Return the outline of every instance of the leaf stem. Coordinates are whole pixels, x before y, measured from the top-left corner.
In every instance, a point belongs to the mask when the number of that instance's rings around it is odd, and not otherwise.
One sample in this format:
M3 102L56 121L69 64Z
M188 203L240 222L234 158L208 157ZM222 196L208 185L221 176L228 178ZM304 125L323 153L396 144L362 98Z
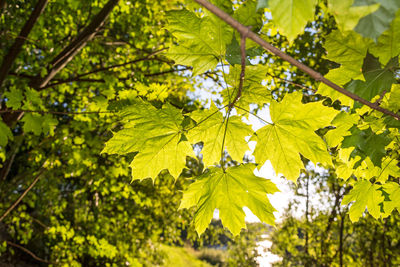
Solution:
M273 125L273 123L271 123L265 120L256 114L248 110L238 106L234 106L234 107L242 110L256 117L266 123L266 124Z
M229 118L230 118L231 106L228 111L227 117L225 119L225 126L223 138L221 150L221 156L220 163L221 161L221 166L225 173L224 162L224 152L226 135L228 126Z
M241 43L240 47L241 55L241 70L239 84L238 91L235 98L234 99L230 105L230 108L234 106L234 105L241 96L242 92L243 85L245 77L246 57L246 40L247 36L250 31L250 28L248 28L248 30L245 34L241 33Z
M216 111L214 112L210 115L205 118L192 127L188 129L185 130L186 132L189 131L198 126L205 121L216 114L218 112L223 109L227 107L229 105L226 105L220 108Z

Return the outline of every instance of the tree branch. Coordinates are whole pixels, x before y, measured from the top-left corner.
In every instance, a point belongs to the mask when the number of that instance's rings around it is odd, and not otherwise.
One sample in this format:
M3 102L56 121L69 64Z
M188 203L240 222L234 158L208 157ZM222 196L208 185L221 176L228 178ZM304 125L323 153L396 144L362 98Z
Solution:
M151 57L167 49L168 48L162 48L164 49L157 50L142 58L137 59L127 62L110 66L101 68L85 73L78 75L77 78L79 78L95 73L108 70L136 63L142 61L147 60Z
M13 210L16 208L16 207L22 200L26 195L34 186L39 180L42 174L43 174L45 170L43 167L39 172L34 179L34 180L29 186L16 201L12 204L0 218L0 222Z
M287 79L282 78L278 76L273 75L269 73L266 74L270 76L270 77L275 78L281 81L292 85L303 89L308 90L315 92L316 92L316 90L312 88L310 88L304 85L296 83Z
M39 0L31 14L28 20L24 25L19 34L15 39L14 43L10 48L8 53L4 56L2 64L0 68L0 88L1 88L3 83L11 68L13 63L20 52L22 47L26 40L33 27L45 8L49 0ZM3 89L0 89L0 93L3 92ZM1 4L5 4L6 0Z
M6 241L7 245L9 245L17 248L23 251L28 254L33 258L38 261L49 264L55 264L53 263L48 261L41 258L40 258L34 254L34 253L27 249L21 246L10 241Z
M319 73L288 55L283 52L269 43L253 32L249 32L247 27L237 21L228 14L206 0L193 0L195 1L210 11L237 30L241 34L248 34L248 38L252 40L261 46L266 50L286 61L295 66L301 70L306 73L314 79L323 83L337 91L349 97L354 100L363 104L375 110L379 111L396 119L396 120L400 120L400 115L397 114L389 110L383 108L376 104L370 102L353 93L346 90L340 86L325 78Z
M96 15L88 26L84 28L82 32L78 34L78 36L54 58L50 65L51 67L45 77L41 78L38 76L36 81L32 83L33 87L40 89L47 85L49 81L53 79L55 75L67 65L73 58L95 35L102 26L114 7L118 4L119 0L109 0L99 13Z

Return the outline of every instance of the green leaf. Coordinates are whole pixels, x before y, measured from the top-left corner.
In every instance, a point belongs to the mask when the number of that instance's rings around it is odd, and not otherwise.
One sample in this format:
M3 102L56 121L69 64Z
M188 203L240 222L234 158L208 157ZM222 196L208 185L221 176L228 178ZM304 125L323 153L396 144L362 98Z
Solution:
M390 24L395 17L397 11L400 7L400 1L396 0L355 0L353 6L368 6L376 4L381 4L378 10L364 17L359 21L354 30L364 36L375 40L386 30L390 27Z
M7 100L6 104L8 108L11 108L15 110L20 108L21 107L21 103L24 98L22 91L18 89L13 87L10 91L4 93L4 97L8 99Z
M258 0L257 3L257 10L263 8L267 8L268 6L268 0Z
M38 114L29 113L25 114L21 121L24 122L23 127L24 132L29 133L27 132L31 132L36 135L40 135L42 133L46 134L49 133L50 135L54 135L54 130L57 124L58 124L58 120L53 118L50 114L40 115Z
M379 4L370 5L364 6L352 6L354 0L328 0L328 5L329 11L333 14L335 18L339 28L342 32L349 31L353 30L356 26L361 18L375 11L379 8Z
M253 132L250 126L241 121L241 118L237 116L230 116L229 119L223 117L216 107L213 104L209 110L202 110L191 113L190 116L197 124L194 128L189 130L187 134L187 137L192 144L203 142L203 148L202 150L204 166L209 166L219 162L221 158L222 146L224 143L224 150L226 149L233 160L242 161L244 154L249 148L245 138L246 136L250 136Z
M327 52L327 58L332 61L336 62L340 64L347 69L352 71L355 73L361 73L363 61L367 53L367 51L372 42L371 40L363 38L355 32L351 32L343 33L337 30L332 32L328 35L326 39L325 48Z
M328 74L323 77L343 87L346 84L353 79L357 77L363 79L363 76L361 75L361 71L355 71L344 67L334 69L330 70ZM353 106L354 101L349 97L335 90L329 86L321 82L318 89L318 93L330 97L333 101L338 100L340 101L342 105L349 106Z
M24 121L23 128L24 132L29 133L27 132L31 132L35 134L36 135L40 135L42 132L42 128L43 118L42 116L37 114L36 114L29 113L25 114L21 120L23 123Z
M0 121L0 146L3 148L7 145L8 141L13 139L13 135L9 127L2 121Z
M385 200L383 203L383 208L386 216L390 215L395 208L399 211L400 211L400 185L394 182L388 182L383 185L383 191L389 195L390 200L388 201Z
M36 109L42 105L42 100L40 97L39 92L33 89L29 88L25 90L26 101L25 99L24 104L24 108L29 109Z
M245 70L245 78L243 84L242 90L242 94L238 101L234 105L248 110L250 104L256 104L260 107L267 103L271 102L272 98L271 93L266 86L262 85L262 81L266 79L266 73L268 72L268 68L265 66L247 66ZM231 86L220 93L223 98L223 104L226 105L232 102L236 95L239 87L240 80L241 66L230 66L229 73L226 77L226 82ZM238 113L243 114L243 110L238 109Z
M198 177L194 183L185 191L181 202L180 209L196 206L197 208L194 218L194 222L197 233L201 235L205 230L213 217L214 210L218 208L220 218L224 226L228 228L234 235L238 235L242 228L246 228L245 219L245 214L242 207L247 207L263 222L273 225L275 218L273 214L275 210L270 203L267 194L272 194L279 191L275 185L269 180L254 175L253 171L256 166L252 164L245 164L224 170L220 168L213 167Z
M193 13L185 9L181 10L175 10L167 12L167 16L169 23L167 28L173 35L177 37L180 45L176 45L169 49L167 55L178 64L193 66L193 75L198 75L210 69L214 69L220 60L224 58L226 51L226 45L230 43L232 39L233 32L232 28L227 26L227 24L215 16L210 15L199 18Z
M357 222L367 207L369 213L375 218L379 218L381 214L381 210L380 205L383 202L384 198L380 190L380 186L375 184L371 184L368 180L361 180L356 183L353 188L348 194L344 196L342 201L342 205L346 205L353 201L355 201L351 206L349 212L350 220L353 222Z
M380 62L383 64L385 64L392 58L399 56L400 52L400 11L398 11L396 17L392 22L390 28L386 31L379 37L376 45L370 48L370 53L379 58Z
M327 107L318 102L301 104L302 94L296 92L285 96L281 102L272 102L270 108L271 118L274 124L265 126L256 132L256 136L253 137L257 142L254 154L257 163L263 163L267 160L270 160L276 173L281 173L287 178L295 182L300 174L300 170L304 167L301 159L300 154L309 159L314 163L331 164L331 158L327 150L326 143L313 131L324 127L329 126L333 118L337 115L337 111Z
M191 156L195 157L190 143L182 139L182 134L183 130L182 123L184 118L180 111L167 103L162 109L155 109L151 104L139 100L132 106L127 108L121 112L123 119L125 129L118 132L108 141L102 153L116 154L124 154L134 152L138 152L130 165L132 169L132 178L141 180L150 177L154 179L162 170L167 169L173 177L177 178L186 164L186 156Z
M250 26L252 30L252 31L257 32L258 30L262 25L262 12L257 12L257 2L254 0L247 0L241 5L239 7L234 13L233 18L240 22L242 24L246 26Z
M326 138L327 144L331 147L336 147L342 142L343 138L351 133L349 130L352 126L358 122L359 118L360 117L356 114L350 114L346 112L342 111L336 116L332 122L332 123L336 128L327 132L325 135L325 140Z
M396 81L394 71L394 69L398 67L398 57L391 59L383 69L378 59L369 54L368 53L364 60L363 71L365 82L359 80L355 80L349 83L346 87L346 89L367 100L372 100L376 95L380 94L384 91L388 92ZM359 108L362 104L356 102L355 106Z
M388 180L390 176L395 177L395 178L400 177L400 169L397 165L398 161L392 158L388 157L387 157L382 160L381 168L375 166L374 171L375 169L375 173L376 181L379 182L383 183Z
M393 84L390 92L389 96L384 98L383 104L388 108L396 112L400 109L400 84ZM387 103L384 102L387 100Z
M315 7L317 3L317 0L269 0L268 3L269 8L271 11L274 23L277 25L279 31L288 38L291 43L297 36L303 32L307 22L314 18Z
M235 37L234 37L229 45L227 45L226 50L226 60L227 60L229 64L234 65L236 64L241 65L241 53L240 46ZM251 65L251 64L248 58L249 58L262 55L264 51L264 49L260 47L251 47L253 48L246 49L246 65Z
M361 130L356 126L354 126L350 129L351 135L344 137L341 147L346 148L354 147L353 151L350 156L353 158L360 156L360 160L356 165L357 167L364 158L369 157L375 166L381 166L382 160L386 152L385 148L390 142L390 138L387 137L387 133L383 133L378 135L369 128L365 130Z

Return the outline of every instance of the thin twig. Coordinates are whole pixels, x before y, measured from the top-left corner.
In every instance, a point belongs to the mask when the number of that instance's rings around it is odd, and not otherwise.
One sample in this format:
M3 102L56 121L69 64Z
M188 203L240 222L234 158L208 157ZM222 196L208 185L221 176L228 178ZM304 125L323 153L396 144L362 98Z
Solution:
M32 110L16 110L9 109L5 110L0 110L0 114L5 113L39 113L43 115L44 114L64 115L73 115L92 114L107 113L111 114L116 112L110 111L97 111L79 112L68 112L50 111Z
M270 76L270 77L275 78L282 81L283 82L285 82L291 84L295 86L306 90L310 90L314 92L318 91L317 90L312 88L310 88L301 84L296 83L287 79L282 78L278 76L273 75L269 73L266 74Z
M226 105L222 107L217 110L210 115L205 118L197 123L197 124L185 130L185 131L189 131L198 126L202 123L207 120L211 117L213 116L218 112L223 109L227 107L229 105Z
M266 123L266 124L273 125L273 123L271 123L265 120L256 114L246 109L235 105L234 107L242 110L256 117Z
M319 73L290 56L286 54L263 39L255 33L250 31L246 26L240 23L228 14L206 0L193 0L203 6L210 11L237 30L241 34L248 34L248 38L252 40L261 46L266 50L286 61L295 66L312 77L314 79L323 83L337 91L349 97L354 100L359 102L373 109L393 117L397 120L400 120L400 115L399 115L376 104L372 103L349 91L345 89L331 81L325 78Z
M26 195L34 186L39 180L42 174L43 174L45 170L46 169L42 168L39 173L38 173L34 179L34 180L29 186L16 201L12 204L0 218L0 222L13 210L16 208L16 207L22 200Z
M23 251L30 255L33 258L38 261L49 264L56 264L49 261L43 259L35 255L34 253L27 249L21 246L10 241L6 241L7 245L8 245L18 248Z
M121 67L139 62L150 59L153 56L160 53L169 48L165 48L154 51L142 58L137 59L123 63L105 67L101 68L85 73L77 75L76 79L77 78L80 78L85 76L99 72L105 71L107 70L116 68Z

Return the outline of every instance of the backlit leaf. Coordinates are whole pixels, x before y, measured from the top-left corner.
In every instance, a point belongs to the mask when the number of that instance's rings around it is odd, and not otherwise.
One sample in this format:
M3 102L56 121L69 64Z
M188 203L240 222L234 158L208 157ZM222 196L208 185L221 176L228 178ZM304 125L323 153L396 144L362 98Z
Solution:
M253 138L257 143L254 154L257 163L263 163L267 160L270 160L276 173L281 173L287 178L295 182L300 174L300 170L304 167L300 157L300 154L309 159L315 163L331 164L331 159L325 143L314 131L320 128L327 127L338 112L317 102L305 104L301 103L302 94L298 93L293 93L285 96L281 102L272 102L270 108L271 117L273 124L265 126L258 130Z
M303 32L307 22L313 19L317 0L268 0L268 6L271 11L273 19L279 30L284 35L288 38L290 42L294 40L297 36Z
M367 207L369 213L375 218L379 218L381 214L380 203L383 203L384 198L380 190L380 186L375 184L371 184L368 180L361 180L356 183L353 188L348 194L344 196L342 201L342 205L346 205L354 201L355 201L351 206L349 212L350 220L353 222L357 222Z
M196 211L194 219L194 223L196 230L199 235L204 232L213 217L215 208L219 210L219 216L223 225L229 229L234 235L238 235L242 228L246 228L245 219L245 214L242 207L247 207L263 222L274 225L274 217L273 213L275 210L270 203L267 194L272 194L279 191L271 181L254 175L255 164L245 164L224 170L220 168L213 167L198 177L194 183L190 185L188 189L184 193L180 208L189 208L196 206Z

